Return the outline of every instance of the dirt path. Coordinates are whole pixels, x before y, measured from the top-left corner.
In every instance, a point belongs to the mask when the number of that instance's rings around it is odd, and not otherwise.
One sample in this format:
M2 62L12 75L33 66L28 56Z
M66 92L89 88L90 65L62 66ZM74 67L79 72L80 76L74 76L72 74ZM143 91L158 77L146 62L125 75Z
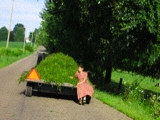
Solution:
M34 53L34 54L28 57L16 62L13 64L0 70L0 120L131 120L130 118L114 109L104 104L98 100L94 98L92 98L91 103L83 106L77 104L73 99L69 99L65 97L59 97L52 95L54 94L49 94L45 95L41 94L40 95L36 94L34 96L30 97L26 97L24 94L25 89L26 85L25 83L20 83L22 84L18 85L18 79L22 73L29 70L36 65L37 59L37 53ZM43 50L43 47L39 48Z

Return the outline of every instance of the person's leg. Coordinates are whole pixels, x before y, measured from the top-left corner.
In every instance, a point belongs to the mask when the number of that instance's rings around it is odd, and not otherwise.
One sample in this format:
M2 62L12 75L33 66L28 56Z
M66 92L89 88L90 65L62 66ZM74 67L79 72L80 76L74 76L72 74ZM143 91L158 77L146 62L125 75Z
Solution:
M79 99L79 104L82 105L82 98Z
M83 101L83 104L86 104L86 96L84 96L83 99L82 103Z

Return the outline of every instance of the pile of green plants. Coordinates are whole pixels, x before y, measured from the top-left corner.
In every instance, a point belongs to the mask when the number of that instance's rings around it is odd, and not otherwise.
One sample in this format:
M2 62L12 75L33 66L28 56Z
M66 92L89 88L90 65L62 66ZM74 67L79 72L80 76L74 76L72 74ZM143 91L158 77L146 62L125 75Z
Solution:
M78 66L74 59L71 57L62 53L55 53L46 57L46 59L42 61L36 66L36 70L37 70L40 76L40 79L47 83L57 83L55 84L59 85L66 83L69 83L75 86L77 83L77 79L75 78L71 79L70 76L74 76ZM20 82L22 81L26 78L27 74L24 74L20 79L19 83Z

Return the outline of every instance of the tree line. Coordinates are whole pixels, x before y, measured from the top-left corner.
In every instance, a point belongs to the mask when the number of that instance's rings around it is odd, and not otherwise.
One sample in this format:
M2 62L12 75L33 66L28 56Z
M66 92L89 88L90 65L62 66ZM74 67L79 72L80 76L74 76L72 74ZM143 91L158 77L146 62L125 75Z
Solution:
M111 80L111 74L113 69L119 69L129 71L146 76L150 76L154 78L159 78L160 52L160 25L159 27L160 15L159 13L160 9L160 1L158 0L115 0L61 0L57 1L53 0L46 0L45 7L40 14L43 20L40 27L39 32L39 42L45 46L50 53L60 51L69 55L76 59L78 63L83 63L89 72L91 77L93 77L99 82L103 80L103 76L105 76L103 83L109 83Z
M25 26L23 24L19 23L15 25L12 31L10 31L10 37L9 41L19 42L23 42L24 41L25 31ZM6 41L8 36L8 30L5 26L1 28L0 29L0 41ZM38 29L33 30L35 31L29 33L29 39L31 40L32 38L32 41L35 41L36 37L36 34L38 34Z

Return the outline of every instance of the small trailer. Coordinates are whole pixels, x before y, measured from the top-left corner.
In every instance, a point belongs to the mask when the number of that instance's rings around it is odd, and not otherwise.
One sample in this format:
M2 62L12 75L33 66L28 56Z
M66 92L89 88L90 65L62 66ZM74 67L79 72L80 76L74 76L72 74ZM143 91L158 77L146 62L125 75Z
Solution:
M41 80L37 70L34 67L30 72L25 80L26 82L26 86L25 95L30 97L32 96L32 92L34 91L39 92L54 93L64 95L77 96L77 88L71 84L67 83L65 83L61 85L59 85L55 83L48 83L44 81L46 80ZM47 55L45 51L46 50L42 50L38 52L37 65L43 60L44 60Z
M37 70L35 69L37 68L32 68L32 69L27 76L26 80L25 78L26 83L26 87L25 94L27 97L31 97L33 92L34 92L51 93L63 95L65 95L77 98L77 87L73 85L68 83L64 83L60 85L59 85L55 83L49 82L49 83L44 80L40 79L40 77ZM37 65L43 60L44 60L47 54L46 54L45 50L41 50L43 51L39 51L38 54ZM91 97L87 96L87 103L89 104Z
M39 92L54 93L64 95L77 96L77 88L74 86L70 84L66 83L65 83L61 85L60 86L55 83L47 83L43 81L45 80L37 80L31 79L33 80L29 79L26 79L26 88L25 95L29 97L33 96L32 95L33 90L34 91Z

